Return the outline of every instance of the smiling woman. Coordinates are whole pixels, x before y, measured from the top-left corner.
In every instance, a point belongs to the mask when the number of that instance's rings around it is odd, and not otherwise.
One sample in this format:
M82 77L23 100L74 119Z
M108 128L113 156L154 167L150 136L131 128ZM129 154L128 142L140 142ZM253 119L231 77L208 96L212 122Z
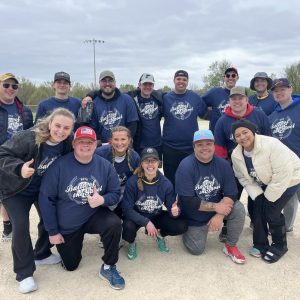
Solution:
M19 290L22 293L27 293L36 290L37 286L32 276L35 270L35 266L41 264L55 264L60 262L60 257L51 254L49 240L44 228L42 220L40 220L39 229L39 239L33 252L29 229L29 212L32 205L34 203L39 213L39 208L37 202L42 177L50 165L59 157L71 151L71 133L74 125L75 119L74 115L68 110L60 108L53 111L48 117L41 119L33 129L29 129L16 134L9 140L0 146L0 193L2 196L2 202L10 217L13 229L12 244L12 249L14 265L14 269L17 275L16 278L20 283Z

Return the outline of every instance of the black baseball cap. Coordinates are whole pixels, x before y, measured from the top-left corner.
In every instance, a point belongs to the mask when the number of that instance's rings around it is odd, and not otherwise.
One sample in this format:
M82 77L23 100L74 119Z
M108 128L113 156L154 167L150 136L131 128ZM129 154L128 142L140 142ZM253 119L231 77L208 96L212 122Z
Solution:
M189 77L188 72L184 70L179 70L175 72L174 79L177 77L182 76L182 77L186 77L188 80Z
M70 77L71 76L67 73L62 71L60 72L55 73L54 78L54 82L60 80L65 80L70 84L71 84Z
M280 79L275 79L273 82L273 84L271 88L272 92L276 87L291 87L291 85L288 79L286 78L278 78Z

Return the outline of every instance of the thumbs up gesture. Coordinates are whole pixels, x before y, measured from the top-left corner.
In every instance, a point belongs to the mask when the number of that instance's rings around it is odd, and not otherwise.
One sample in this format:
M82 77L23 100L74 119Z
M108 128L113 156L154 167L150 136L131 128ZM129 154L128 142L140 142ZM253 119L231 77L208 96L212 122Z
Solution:
M176 198L176 200L172 205L171 209L171 213L173 217L178 217L180 213L180 208L178 206L178 198Z
M34 161L33 157L31 160L24 163L21 169L21 176L24 178L28 178L32 176L34 174L35 170L34 168L30 167L30 166Z
M93 193L92 195L87 197L87 200L91 208L95 208L103 204L104 202L104 200L103 196L99 195L99 193L97 191L96 185L94 185L93 188Z

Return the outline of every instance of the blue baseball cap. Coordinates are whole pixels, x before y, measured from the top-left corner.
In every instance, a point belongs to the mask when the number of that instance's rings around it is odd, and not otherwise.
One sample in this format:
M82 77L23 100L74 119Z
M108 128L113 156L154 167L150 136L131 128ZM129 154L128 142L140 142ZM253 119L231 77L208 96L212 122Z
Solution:
M194 133L193 143L194 141L194 143L198 141L205 140L210 140L214 141L214 136L211 130L205 129L201 129L203 130L199 130Z

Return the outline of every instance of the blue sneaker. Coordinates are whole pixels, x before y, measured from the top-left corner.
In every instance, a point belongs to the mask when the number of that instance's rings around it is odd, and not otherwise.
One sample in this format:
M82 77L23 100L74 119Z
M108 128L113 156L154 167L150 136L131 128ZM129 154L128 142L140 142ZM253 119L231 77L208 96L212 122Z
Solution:
M110 267L110 268L106 270L104 269L104 265L102 264L99 274L99 277L107 281L113 289L123 289L125 286L125 281L124 279L117 270L115 265L111 266Z

